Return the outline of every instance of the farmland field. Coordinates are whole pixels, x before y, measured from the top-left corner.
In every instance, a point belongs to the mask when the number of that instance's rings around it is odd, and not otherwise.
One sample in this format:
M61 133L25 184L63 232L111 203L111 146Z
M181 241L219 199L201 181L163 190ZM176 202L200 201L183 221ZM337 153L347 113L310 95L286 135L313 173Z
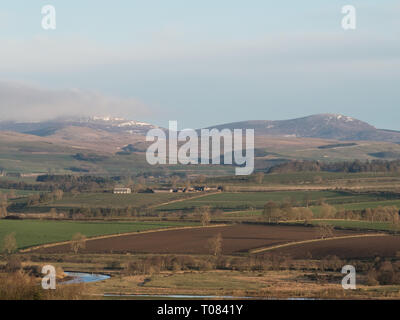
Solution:
M315 218L307 222L316 225L324 223L337 227L345 229L362 230L390 231L400 231L398 227L389 222L382 222L374 221L374 222L363 220L356 220L334 219L324 219ZM215 221L226 221L228 220L233 222L238 221L262 221L262 216L263 214L261 210L255 210L251 211L241 211L227 212L220 216L214 218ZM292 224L304 225L304 220L300 220L296 222L290 221L280 221L281 225L282 224L294 225Z
M262 182L262 185L292 184L300 185L306 183L314 183L314 179L317 177L321 177L325 181L334 181L347 180L345 181L358 180L360 181L373 179L375 181L381 180L384 181L389 179L398 181L400 177L400 173L370 172L354 173L332 172L293 172L291 173L279 173L265 175ZM229 177L208 177L207 181L214 184L223 183L240 186L254 185L254 180L251 176L249 177L227 176Z
M303 205L307 197L309 201L323 200L327 203L333 205L346 204L350 207L355 206L359 203L370 203L378 206L380 201L383 201L390 205L398 204L400 207L400 200L394 200L388 201L383 195L371 193L361 194L357 194L341 191L277 191L275 192L253 192L223 193L215 194L196 199L190 199L180 202L159 206L157 210L168 211L173 210L192 209L197 207L208 206L215 208L229 210L252 208L258 209L263 208L266 202L271 201L279 202L288 201L296 202Z
M340 239L326 240L310 243L300 244L269 251L260 255L267 255L277 253L290 256L296 259L304 259L308 257L315 259L322 259L330 255L334 255L342 259L370 259L378 256L382 258L392 258L397 256L400 251L400 236L379 236L375 237L363 237L348 239Z
M353 203L349 203L337 206L338 209L351 210L362 210L368 208L376 208L379 206L395 206L400 208L400 200L386 200L384 201L375 201L367 202Z
M5 194L11 194L9 193L14 192L17 197L22 197L27 196L33 194L39 194L40 192L41 191L27 190L18 190L6 189L0 188L0 193Z
M395 227L391 223L385 222L379 222L361 221L330 219L324 219L322 220L315 220L311 221L312 224L317 225L322 223L326 223L332 225L336 227L345 228L364 230L390 231L394 231Z
M271 246L296 241L319 238L314 228L295 226L242 225L238 225L180 230L169 230L147 234L129 235L119 237L104 239L100 239L87 242L86 249L82 250L83 253L155 253L164 254L168 253L185 254L206 254L210 253L210 249L208 245L209 240L220 233L222 237L222 249L224 254L230 254L247 253L249 250L266 246ZM63 253L70 250L66 244L40 250L37 252L50 253ZM335 236L348 235L353 235L358 233L351 231L335 231Z
M370 201L364 202L364 201L352 203L333 204L337 211L342 210L346 210L361 211L368 208L373 209L379 207L396 206L394 207L400 208L400 200L379 200L375 201ZM316 218L320 218L321 206L313 206L309 208L313 211L315 219Z
M79 232L83 234L87 237L141 231L171 227L185 226L192 225L191 223L169 222L93 222L57 221L20 220L0 220L0 239L3 239L5 235L15 232L17 243L19 249L42 244L58 242L70 240L75 233Z
M66 194L62 200L49 202L45 207L52 208L73 208L85 206L93 208L122 208L130 206L136 208L145 207L176 200L188 198L194 195L182 193L162 193L158 194L142 193L123 194L101 193L82 193L77 195L76 196Z

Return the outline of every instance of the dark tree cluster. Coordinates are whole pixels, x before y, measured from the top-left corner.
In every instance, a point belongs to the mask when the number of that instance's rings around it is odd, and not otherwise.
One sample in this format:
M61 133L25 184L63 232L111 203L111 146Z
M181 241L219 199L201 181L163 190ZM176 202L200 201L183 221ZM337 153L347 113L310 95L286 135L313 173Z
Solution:
M30 206L34 206L39 204L46 203L57 200L62 200L64 194L62 190L55 190L54 192L48 193L34 194L29 196L27 201L27 205Z
M400 261L396 259L397 261L381 260L378 256L375 261L374 265L367 274L367 285L400 285Z
M317 161L310 161L306 160L304 161L293 161L280 164L269 169L269 173L282 173L305 172L319 172L323 171L330 172L356 173L363 172L400 172L400 160L396 160L390 161L380 160L366 161L364 162L357 160L349 162L335 162L333 163Z
M92 192L109 189L110 190L112 189L115 183L114 179L96 176L86 175L79 176L77 175L42 175L37 177L37 181L49 186L49 188L53 189L60 189L66 192L76 191L79 192Z
M27 190L32 191L50 191L51 187L50 185L44 184L31 184L21 181L17 182L8 180L0 180L0 188L3 189Z
M334 218L339 219L359 220L363 220L373 222L386 222L390 223L394 225L400 225L400 216L398 207L392 206L387 206L383 207L379 206L376 208L369 208L359 211L347 210L343 211L339 211L335 213Z
M147 209L143 207L137 208L132 207L128 206L129 207L117 208L113 207L103 208L96 208L84 207L69 209L68 214L69 219L80 219L107 218L130 217L142 216L151 217L158 217L158 213L151 209Z

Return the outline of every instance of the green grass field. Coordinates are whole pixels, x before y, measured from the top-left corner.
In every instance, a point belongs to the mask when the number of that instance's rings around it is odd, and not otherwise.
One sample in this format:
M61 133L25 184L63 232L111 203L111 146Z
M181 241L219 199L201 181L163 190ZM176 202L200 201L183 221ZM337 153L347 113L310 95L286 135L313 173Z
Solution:
M400 208L400 200L386 200L382 201L363 202L357 203L351 203L340 205L337 206L338 209L353 210L362 210L368 208L375 208L379 206L395 206L399 208Z
M82 193L74 196L69 194L64 195L63 199L58 201L52 201L45 205L40 205L40 207L55 208L65 208L63 209L80 207L103 208L124 208L130 206L134 208L153 206L162 203L192 197L193 195L181 193L163 193L157 194L141 193L123 194L101 193Z
M11 194L9 193L14 192L16 196L21 197L29 196L29 195L33 194L37 194L41 193L40 191L28 190L16 190L6 189L0 188L0 193L5 194Z
M339 205L346 204L355 206L359 203L376 203L378 207L379 201L387 199L377 194L355 194L337 191L279 191L275 192L254 192L226 193L215 194L195 199L190 199L183 201L160 206L157 210L166 211L192 209L198 207L207 206L224 210L236 210L252 208L258 209L262 209L267 201L281 202L289 200L301 205L305 205L305 198L308 197L310 201L323 200L327 203L333 205ZM400 203L400 200L396 200L389 203Z
M20 173L43 173L48 172L50 168L53 173L62 174L69 174L74 172L69 168L76 167L83 167L92 173L110 175L117 175L130 173L135 174L146 171L150 172L154 170L193 173L216 175L223 175L234 174L233 166L200 165L188 166L179 164L175 165L161 166L152 166L148 164L145 158L145 153L136 153L128 155L109 155L104 160L96 162L78 161L73 156L79 152L98 153L91 150L87 150L80 148L41 141L9 141L9 139L0 136L0 167L5 169L7 172Z
M353 173L335 172L297 172L293 173L266 174L261 184L255 182L254 176L238 176L216 177L208 177L206 182L213 184L225 184L239 186L252 186L275 185L283 184L288 185L300 185L306 183L313 184L316 177L321 177L326 182L330 181L351 180L359 180L372 179L376 180L389 179L394 179L398 180L400 177L400 173L374 172Z
M192 223L168 222L87 222L65 221L51 221L29 220L3 220L0 220L0 233L1 247L3 239L6 235L15 232L18 248L20 249L43 244L70 240L74 234L79 232L83 234L87 237L133 232L172 227L195 225Z
M360 211L369 208L371 209L379 207L394 206L398 208L400 208L400 200L391 200L369 201L363 201L360 198L361 202L346 203L340 204L333 204L333 205L338 211L343 210L347 210ZM317 218L320 216L321 206L313 206L309 208L313 211L315 217Z

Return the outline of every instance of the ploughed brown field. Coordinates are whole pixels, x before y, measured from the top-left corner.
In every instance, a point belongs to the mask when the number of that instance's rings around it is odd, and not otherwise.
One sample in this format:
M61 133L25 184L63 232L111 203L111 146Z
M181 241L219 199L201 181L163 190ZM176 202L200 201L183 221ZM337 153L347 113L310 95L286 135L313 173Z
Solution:
M395 257L400 251L400 236L373 236L369 237L363 237L347 239L336 239L295 245L268 251L260 254L261 255L270 255L276 253L293 257L295 259L303 259L307 257L318 259L324 258L330 255L335 255L342 259L366 259L378 256L382 258L388 258Z
M222 245L224 254L230 254L246 252L252 249L282 244L295 241L314 239L319 238L315 228L296 226L276 226L254 225L239 224L235 225L217 227L162 231L100 239L88 240L86 244L86 248L79 252L86 253L155 253L164 254L168 253L181 254L210 254L209 240L221 232L223 240ZM48 253L62 253L71 252L71 247L67 244L36 250L39 252ZM335 236L352 235L358 233L350 231L335 231Z

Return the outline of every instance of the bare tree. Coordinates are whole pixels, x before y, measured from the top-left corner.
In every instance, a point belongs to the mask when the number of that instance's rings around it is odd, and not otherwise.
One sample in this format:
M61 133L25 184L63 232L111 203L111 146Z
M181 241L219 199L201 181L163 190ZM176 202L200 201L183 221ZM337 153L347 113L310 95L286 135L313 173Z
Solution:
M323 239L328 238L333 236L333 232L334 228L333 225L328 224L324 223L322 223L318 225L317 229L317 233L319 237Z
M138 183L143 186L144 189L146 186L146 181L145 177L141 176L140 178L139 176Z
M203 226L206 226L210 224L211 219L209 210L204 210L201 214L201 222Z
M197 182L200 183L204 183L206 181L206 177L203 175L199 175L197 178Z
M297 215L297 220L303 220L308 221L312 219L313 217L313 213L311 209L307 208L299 207L301 208L294 208L297 209L298 217Z
M137 183L134 183L131 187L131 189L133 193L137 193L144 188L143 187L143 186Z
M186 179L184 183L186 189L189 189L191 187L192 181L190 179Z
M0 198L0 218L5 217L8 215L8 210L7 212L8 204L8 198L6 194L2 194Z
M8 195L9 198L11 199L15 199L17 197L16 192L13 188L12 191L11 189Z
M218 233L215 237L211 238L208 243L211 254L215 256L219 256L221 254L222 250L222 237L221 233Z
M175 176L170 177L170 181L172 188L176 188L177 184L180 179L178 176L174 175Z
M323 182L323 178L320 176L316 176L313 178L313 182L316 184L319 184Z
M17 250L17 242L15 236L15 232L8 234L4 237L3 242L3 252L8 253L6 254L11 254Z
M266 220L270 223L275 223L279 221L281 219L282 215L282 211L277 203L276 203L272 201L268 201L264 206L263 215Z
M325 203L324 201L321 205L320 212L321 217L324 218L334 218L335 216L336 211L335 207Z
M264 179L264 172L257 172L255 175L255 180L257 184L262 184Z
M0 202L3 203L3 202L7 203L8 197L8 195L6 194L4 194L0 192Z
M51 208L49 213L50 217L54 219L57 218L57 210L55 208Z
M54 192L55 199L59 201L63 199L63 194L64 194L62 190L60 189L56 190Z
M310 206L312 199L311 195L310 193L306 193L304 197L304 200L303 200L306 207L308 208Z
M392 218L390 222L391 222L392 227L394 231L399 232L400 230L400 219L399 214L398 212L394 212L393 216L390 218Z
M78 253L80 249L85 249L86 247L86 243L87 237L80 233L77 233L73 235L71 243L71 248L76 255Z
M0 206L0 218L3 218L7 216L7 211L5 207Z

